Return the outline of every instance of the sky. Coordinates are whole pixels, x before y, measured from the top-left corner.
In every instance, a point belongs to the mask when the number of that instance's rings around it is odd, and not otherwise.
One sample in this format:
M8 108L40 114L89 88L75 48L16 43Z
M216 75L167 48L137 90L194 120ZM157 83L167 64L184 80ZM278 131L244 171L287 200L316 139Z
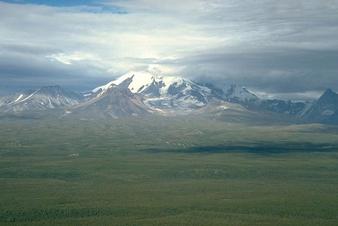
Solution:
M131 70L156 70L165 75L178 75L201 82L213 83L222 88L235 84L245 86L263 96L290 99L300 99L317 98L327 87L338 91L338 0L191 0L66 0L0 0L0 95L5 92L56 84L79 91L88 90L105 83Z

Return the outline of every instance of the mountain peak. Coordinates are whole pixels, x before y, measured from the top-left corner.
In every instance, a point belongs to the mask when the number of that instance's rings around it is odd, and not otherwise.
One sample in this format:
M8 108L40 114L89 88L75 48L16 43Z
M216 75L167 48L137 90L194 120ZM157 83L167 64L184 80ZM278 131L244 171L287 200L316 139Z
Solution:
M337 93L335 93L331 88L327 88L329 89L326 89L323 95L337 95Z
M330 123L334 123L334 124L338 123L338 94L336 93L331 89L327 89L323 94L313 105L306 113L304 117L310 121L317 122Z
M338 94L331 89L327 89L319 99L318 101L321 102L336 102L338 105Z
M255 94L250 91L245 87L241 87L234 84L232 84L225 94L228 99L232 101L238 102L242 102L253 101L258 100L258 98Z
M141 87L145 84L150 83L154 80L155 76L149 72L145 71L141 71L135 72L137 71L131 71L117 78L117 79L110 82L102 86L96 88L92 90L93 94L101 91L105 91L110 88L114 86L119 85L122 83L126 83L126 81L130 81L128 85L128 86L133 93L134 93L138 92Z
M133 77L130 77L118 85L113 85L103 92L89 100L73 107L69 112L81 115L85 117L106 117L117 118L125 116L137 116L144 115L152 113L151 109L148 108L143 102L142 96L137 94L132 93L128 88L129 83L131 82Z
M145 102L150 106L156 108L169 108L176 107L181 108L200 107L205 105L208 101L208 99L211 94L211 90L192 81L178 76L168 76L149 71L132 71L123 75L115 80L97 88L92 91L96 96L99 96L106 92L110 87L124 85L133 93L142 95L146 99Z

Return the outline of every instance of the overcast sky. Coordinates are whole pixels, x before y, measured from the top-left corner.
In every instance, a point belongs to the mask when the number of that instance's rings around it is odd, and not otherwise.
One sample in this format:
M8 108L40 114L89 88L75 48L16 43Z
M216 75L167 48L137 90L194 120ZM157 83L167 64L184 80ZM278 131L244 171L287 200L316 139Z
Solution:
M0 93L11 90L58 84L77 90L88 90L114 78L130 70L159 70L164 74L175 74L200 81L211 82L224 86L234 83L245 86L262 94L276 95L282 97L316 97L325 89L330 87L338 92L338 0L167 0L47 0L12 0L0 1Z

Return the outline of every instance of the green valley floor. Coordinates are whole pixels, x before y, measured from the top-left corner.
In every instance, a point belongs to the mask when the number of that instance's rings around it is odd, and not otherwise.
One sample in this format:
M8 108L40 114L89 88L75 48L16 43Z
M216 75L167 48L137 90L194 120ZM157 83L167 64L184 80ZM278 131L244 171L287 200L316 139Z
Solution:
M214 120L182 117L178 118L135 119L106 121L18 120L0 121L0 225L144 225L199 225L203 226L212 225L248 226L259 225L295 225L299 226L338 225L338 128L319 125L255 125L233 124Z

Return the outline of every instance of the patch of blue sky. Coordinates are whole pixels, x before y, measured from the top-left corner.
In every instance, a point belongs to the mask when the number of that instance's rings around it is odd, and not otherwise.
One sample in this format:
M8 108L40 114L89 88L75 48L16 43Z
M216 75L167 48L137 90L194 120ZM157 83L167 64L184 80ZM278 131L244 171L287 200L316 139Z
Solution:
M126 14L127 12L126 10L122 8L117 6L104 4L104 0L0 0L0 2L3 2L19 4L28 4L43 5L55 7L78 7L83 11L87 11L93 13L111 13L122 14Z

